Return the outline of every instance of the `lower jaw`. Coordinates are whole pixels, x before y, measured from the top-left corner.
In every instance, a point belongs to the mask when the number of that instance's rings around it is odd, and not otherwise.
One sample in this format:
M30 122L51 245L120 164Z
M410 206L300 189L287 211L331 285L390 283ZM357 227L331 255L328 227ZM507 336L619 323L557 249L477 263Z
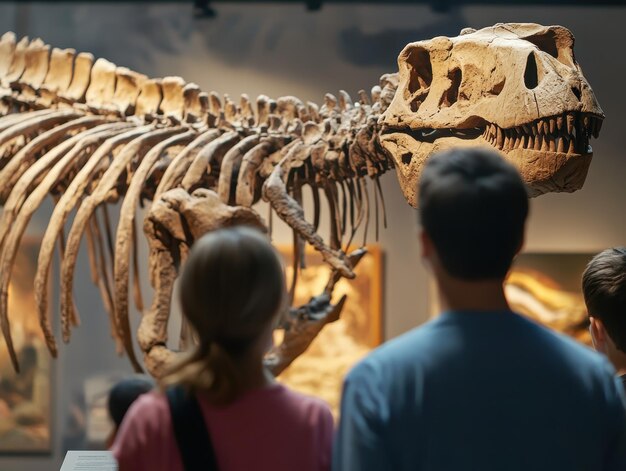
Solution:
M582 154L522 149L506 149L502 151L495 148L482 138L472 139L462 139L455 137L446 137L438 139L433 142L421 142L404 133L383 134L380 139L383 146L392 156L396 166L400 183L410 205L417 206L415 191L411 189L416 188L422 168L427 159L437 152L457 147L485 147L498 153L517 168L528 187L529 195L533 197L550 192L573 192L583 187L592 157L591 148L588 153ZM409 162L403 162L402 155L407 155L411 152L411 158Z
M573 192L581 189L584 184L593 155L591 151L584 154L514 149L507 152L500 152L508 161L517 167L528 187L530 196L537 196L551 192Z

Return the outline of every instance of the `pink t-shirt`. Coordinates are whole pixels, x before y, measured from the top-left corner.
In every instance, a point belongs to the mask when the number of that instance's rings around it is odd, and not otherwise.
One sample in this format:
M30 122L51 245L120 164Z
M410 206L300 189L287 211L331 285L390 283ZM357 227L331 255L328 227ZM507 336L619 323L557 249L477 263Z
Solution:
M277 383L268 387L249 392L228 406L215 408L199 395L198 400L211 437L220 471L318 471L330 469L331 451L333 432L333 420L329 407L320 400L294 392ZM141 396L130 408L122 424L111 451L119 462L119 471L184 471L173 432L170 412L166 397L162 393L153 392Z

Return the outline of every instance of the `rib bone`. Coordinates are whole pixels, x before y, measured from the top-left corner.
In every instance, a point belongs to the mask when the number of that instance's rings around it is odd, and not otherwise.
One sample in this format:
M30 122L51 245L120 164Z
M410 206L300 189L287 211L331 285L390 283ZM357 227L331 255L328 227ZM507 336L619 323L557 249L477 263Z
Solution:
M108 123L86 130L67 140L49 151L32 165L28 169L18 180L12 189L5 203L0 221L0 247L3 242L7 233L10 229L16 216L36 181L47 173L52 166L78 143L84 138L94 134L98 132L111 130L119 125L116 123Z
M87 116L70 121L59 126L44 132L31 141L16 153L2 170L0 170L0 200L4 202L9 192L14 187L15 183L21 176L33 163L37 154L46 147L56 142L61 138L74 130L94 126L103 122L102 117L92 116Z
M196 149L205 146L220 136L220 132L215 129L211 129L202 133L187 146L175 157L165 171L158 185L155 193L154 200L158 199L162 193L171 189L180 184L180 182L191 164L191 160L196 154Z
M7 309L8 305L8 291L12 268L21 238L31 217L38 208L46 196L71 165L76 165L80 163L80 157L88 147L92 147L111 135L122 130L130 125L123 123L118 123L107 129L83 138L74 145L72 150L61 158L31 194L25 200L7 234L3 241L0 259L0 319L4 336L11 359L16 370L18 370L17 360L10 332Z
M125 145L107 169L91 195L84 198L76 214L67 238L66 253L61 265L61 295L60 293L62 334L65 342L69 341L69 324L72 288L75 264L77 259L81 236L89 220L97 207L106 201L110 191L115 187L121 175L134 158L139 157L146 146L151 145L172 135L184 131L179 128L167 128L151 131L134 139L129 143Z
M250 150L259 143L260 136L256 135L251 135L242 140L228 151L225 155L221 163L218 185L218 194L221 200L226 204L234 203L233 199L235 188L231 188L231 183L237 181L239 171L244 154Z
M56 343L48 318L47 287L54 246L54 242L60 234L69 215L82 197L86 188L91 181L97 168L102 167L111 152L117 147L147 132L151 127L146 126L136 128L107 139L91 156L74 178L56 205L50 218L50 222L43 237L39 254L34 285L36 302L42 330L44 333L47 345L52 354L56 356Z

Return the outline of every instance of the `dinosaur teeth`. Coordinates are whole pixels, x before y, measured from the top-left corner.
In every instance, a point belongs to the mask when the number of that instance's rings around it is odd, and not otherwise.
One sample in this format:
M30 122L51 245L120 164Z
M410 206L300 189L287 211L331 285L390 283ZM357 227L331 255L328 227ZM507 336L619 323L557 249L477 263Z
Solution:
M525 150L532 150L546 152L572 153L578 151L582 153L587 152L589 141L592 136L597 138L602 124L602 119L591 114L573 113L565 113L561 115L543 118L535 121L508 128L503 128L491 123L486 125L483 134L484 140L495 148L508 151L516 149Z
M590 114L574 113L565 113L561 115L542 118L530 123L525 123L515 127L503 128L491 123L486 125L482 137L491 145L501 150L510 150L517 149L550 152L564 152L573 153L577 148L581 152L586 152L591 136L598 138L603 119Z
M575 139L571 139L569 142L568 153L574 153L575 151Z
M567 131L569 135L573 134L574 130L575 117L571 114L567 114L567 118L566 116L567 122Z
M558 116L556 119L556 125L559 131L563 131L564 129L564 124L565 120L564 120L563 116Z
M503 139L504 141L503 133L501 128L497 127L496 131L497 131L496 137L497 147L500 149L502 149L503 145Z

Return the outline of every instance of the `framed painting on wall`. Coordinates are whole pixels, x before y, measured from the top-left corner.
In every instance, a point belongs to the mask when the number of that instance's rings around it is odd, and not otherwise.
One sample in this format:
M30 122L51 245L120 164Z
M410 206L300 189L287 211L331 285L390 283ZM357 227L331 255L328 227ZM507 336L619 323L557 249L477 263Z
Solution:
M305 353L296 359L277 379L298 391L324 399L331 407L334 414L338 414L342 383L345 375L354 364L382 342L382 276L381 251L379 245L368 245L368 251L355 270L356 278L352 280L341 279L336 285L333 296L334 303L345 294L347 299L339 320L324 327ZM299 274L294 300L296 306L307 303L311 297L318 295L322 292L330 274L330 268L323 262L320 254L308 246L305 257L306 267ZM293 277L293 251L291 246L278 246L279 251L285 262L287 286Z
M505 294L513 310L529 317L552 329L566 334L587 345L591 345L587 312L582 293L582 275L587 264L595 254L589 253L523 253L516 258L505 284Z
M582 292L582 275L587 264L595 254L589 253L522 253L516 257L504 284L506 298L512 310L532 319L556 331L570 336L586 345L591 346L591 340L586 308ZM430 316L435 317L439 312L436 284L431 279L430 292Z
M20 364L21 371L18 375L13 370L6 346L3 341L0 341L0 454L15 454L46 453L51 452L51 361L39 325L33 290L33 280L35 274L40 240L33 238L25 238L22 243L13 268L9 292L9 314L14 343Z

